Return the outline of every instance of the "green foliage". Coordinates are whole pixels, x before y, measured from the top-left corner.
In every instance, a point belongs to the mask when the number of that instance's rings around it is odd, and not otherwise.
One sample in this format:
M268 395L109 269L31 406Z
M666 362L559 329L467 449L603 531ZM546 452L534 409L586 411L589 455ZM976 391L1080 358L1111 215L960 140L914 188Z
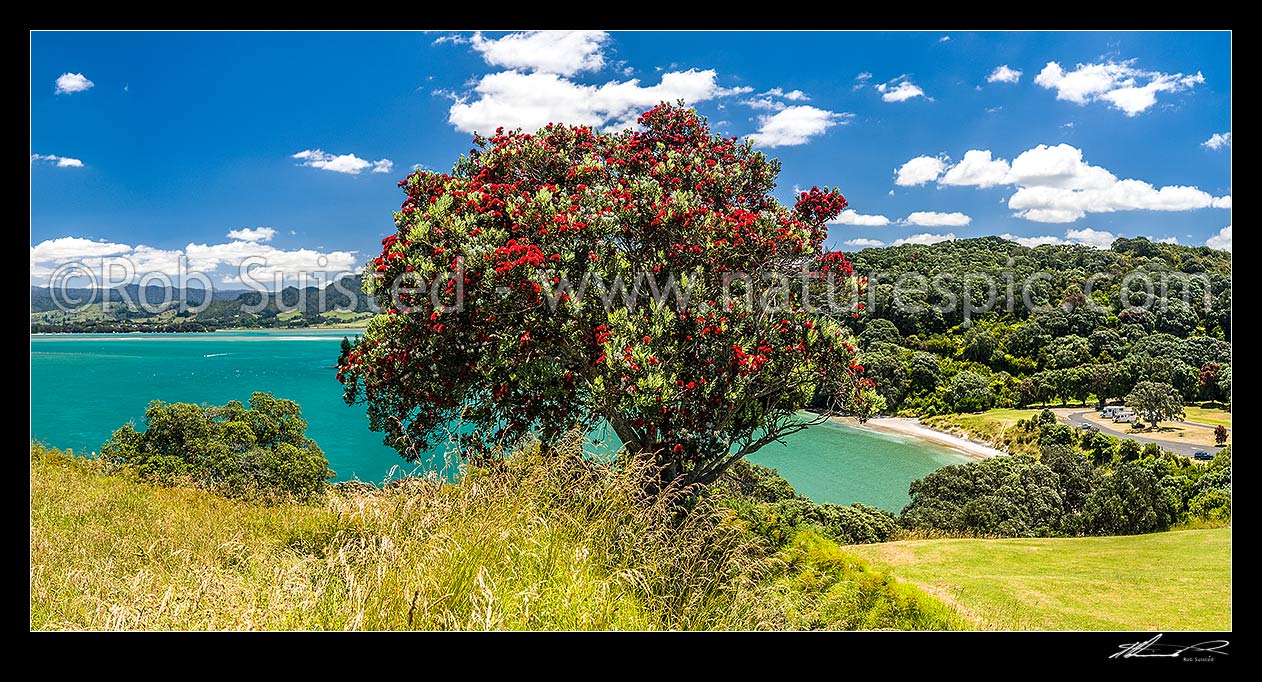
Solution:
M1177 521L1180 500L1163 482L1163 470L1156 459L1145 459L1137 461L1124 462L1117 466L1111 474L1101 477L1099 485L1086 500L1083 511L1087 532L1097 535L1122 535L1154 532L1167 529Z
M839 191L813 187L785 206L772 194L780 165L749 143L715 135L695 110L664 103L641 115L637 128L605 133L587 126L551 124L535 132L505 131L474 139L475 148L447 173L419 169L399 183L406 196L379 255L368 264L364 293L390 299L337 370L348 403L366 403L370 427L409 461L446 439L449 425L457 419L471 427L460 435L465 452L476 453L537 438L550 444L570 429L608 423L631 455L655 460L665 481L711 482L738 458L805 427L797 413L818 395L827 396L826 408L862 410L863 379L849 332L836 317L812 307L826 294L851 293L858 285L843 254L826 250L827 223L847 205ZM794 282L806 269L811 289L766 286L772 282Z
M1140 381L1126 398L1126 405L1155 427L1160 421L1184 416L1182 398L1171 384L1148 381Z
M961 360L970 364L960 368L982 376L992 385L993 403L997 407L1082 403L1094 395L1098 404L1126 395L1142 380L1171 384L1185 400L1226 397L1230 390L1230 343L1231 262L1228 254L1202 248L1152 244L1145 240L1123 240L1109 250L1062 244L1028 248L992 236L938 243L862 250L852 259L857 274L881 274L873 288L876 304L866 308L854 324L868 335L863 350L883 344L897 344L917 356L900 355L907 372L907 384L885 389L879 379L889 379L889 363L879 363L878 389L892 410L924 416L963 410L938 383L956 376L950 364ZM990 310L965 309L965 300L977 301L981 280L970 273L985 275L1000 283L1012 278L1015 288L1011 307L1002 299ZM917 273L929 278L945 276L923 293L890 283ZM1028 281L1031 308L1021 300L1022 284ZM1141 284L1145 276L1155 285L1151 300ZM1220 368L1212 377L1202 372L1208 362ZM1121 283L1131 272L1140 275L1125 289ZM895 339L884 322L892 323L901 338Z
M912 501L903 511L898 522L908 529L966 535L1001 536L1115 535L1153 532L1192 520L1223 522L1230 519L1230 448L1204 467L1186 458L1168 453L1151 443L1142 447L1130 438L1114 446L1109 438L1093 433L1083 437L1087 455L1069 443L1055 442L1064 425L1046 423L1041 414L1019 423L1024 429L1037 429L1041 445L1039 458L1019 454L944 468L910 485ZM1118 453L1118 463L1114 465L1113 451Z
M786 499L738 510L753 532L768 539L776 546L782 546L803 529L810 529L842 545L882 542L889 540L898 527L896 518L888 512L862 504L846 506L831 504L820 504L804 499Z
M125 465L143 477L167 484L190 482L227 495L289 496L304 500L319 492L334 475L316 442L305 437L306 422L296 401L275 398L271 393L254 392L246 409L240 401L231 401L223 406L200 406L188 403L151 402L144 415L145 429L138 432L130 422L116 431L102 449L101 456L105 461Z
M887 541L897 528L897 518L885 511L861 504L847 506L816 503L797 494L775 469L743 461L736 464L709 488L716 500L737 512L754 533L767 539L775 546L780 547L791 541L799 531L810 529L843 545Z
M985 378L972 371L964 371L959 373L952 379L947 392L947 402L955 412L977 412L989 409L993 406L994 398L993 392Z

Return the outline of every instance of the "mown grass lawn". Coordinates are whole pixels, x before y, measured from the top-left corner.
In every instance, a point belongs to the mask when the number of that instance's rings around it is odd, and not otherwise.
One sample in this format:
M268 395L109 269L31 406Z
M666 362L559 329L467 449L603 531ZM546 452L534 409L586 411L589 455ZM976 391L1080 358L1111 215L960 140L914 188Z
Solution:
M909 581L954 605L982 629L1029 630L1231 630L1231 528L1174 531L1138 536L1040 539L962 539L916 540L847 547L847 551L891 570L896 577Z
M1186 406L1184 409L1187 420L1215 426L1220 425L1230 428L1232 424L1231 413L1224 410L1208 408Z

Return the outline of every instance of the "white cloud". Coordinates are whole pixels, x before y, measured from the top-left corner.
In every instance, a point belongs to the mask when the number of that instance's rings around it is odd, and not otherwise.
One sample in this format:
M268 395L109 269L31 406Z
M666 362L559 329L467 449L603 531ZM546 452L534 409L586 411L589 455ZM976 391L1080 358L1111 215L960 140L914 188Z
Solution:
M943 36L939 38L938 42L941 43L949 42L951 40L951 36L949 35L943 35Z
M466 44L470 42L469 38L457 33L453 33L451 34L444 35L435 39L432 44L437 45L446 43L459 44Z
M81 73L73 73L65 72L55 80L55 94L68 94L85 91L95 86L94 83L88 79Z
M77 158L63 157L55 155L48 155L32 154L30 158L31 165L37 162L46 162L57 167L68 168L80 168L84 167L83 162Z
M465 132L489 132L500 126L536 130L551 122L575 125L606 126L621 128L633 126L639 114L660 102L682 99L691 104L751 91L750 87L724 89L718 85L715 70L693 70L663 73L657 85L641 86L639 79L611 81L598 86L581 85L552 73L524 73L508 71L484 75L473 88L475 99L459 98L450 106L448 121L458 130Z
M946 185L986 187L1007 184L1010 167L1006 160L992 158L991 150L968 150L960 162L952 166L939 180L940 184Z
M1129 61L1078 65L1073 71L1066 72L1058 62L1049 62L1035 78L1035 83L1045 88L1057 90L1057 99L1083 105L1095 101L1104 101L1132 118L1156 104L1157 93L1183 91L1206 81L1200 71L1193 75L1171 74L1135 69L1133 60Z
M987 78L987 82L993 83L997 82L1002 83L1018 83L1024 71L1010 68L1007 64L1005 64L995 68Z
M759 117L760 125L758 131L747 136L752 141L759 146L774 147L800 145L823 133L829 128L839 124L843 125L848 124L852 114L834 112L807 105L795 105L784 109L774 114Z
M1177 236L1171 236L1155 240L1156 243L1167 244L1179 244Z
M603 45L610 39L605 31L529 31L508 34L498 39L487 39L480 32L474 34L470 40L472 47L480 53L487 64L508 68L570 76L583 71L597 71L604 67Z
M857 238L842 242L846 246L862 248L884 246L884 242L878 240L863 238Z
M894 79L888 83L879 84L875 86L878 91L882 93L882 100L886 102L902 102L917 97L925 97L924 90L904 78L902 80L898 79Z
M910 214L901 222L908 225L929 226L965 226L971 222L971 217L965 214L957 212L946 213L927 211L918 211Z
M920 156L910 160L897 169L895 184L902 186L912 186L921 185L938 179L946 167L946 163L942 158L926 156Z
M1066 231L1066 238L1070 241L1102 249L1107 249L1116 240L1116 236L1110 232L1097 230L1090 228L1085 228L1081 229L1070 229Z
M923 233L918 234L896 240L892 244L896 246L907 244L921 244L925 245L954 240L958 237L953 233L941 234Z
M761 98L753 98L742 100L739 103L750 107L754 109L769 110L784 110L787 106L785 103L771 99L770 97L765 97Z
M885 226L891 223L890 219L883 215L870 215L860 214L850 209L842 211L837 218L828 224L833 225L872 226Z
M1231 196L1216 197L1193 186L1165 186L1158 188L1140 180L1119 178L1108 170L1085 163L1082 150L1063 143L1055 146L1041 145L1023 152L1011 162L993 158L991 150L968 150L961 162L947 168L934 163L934 157L918 157L901 168L896 184L913 185L938 179L940 185L987 187L1013 184L1018 188L1008 199L1008 206L1017 217L1043 223L1069 223L1090 214L1132 210L1183 211L1205 208L1231 208Z
M354 154L333 155L318 149L297 152L290 157L301 161L300 165L338 173L357 175L370 168L372 173L390 173L393 168L393 162L387 158L371 162L358 157Z
M297 279L302 272L310 276L320 273L328 281L332 275L356 271L360 263L355 251L284 250L262 243L240 239L218 244L188 244L182 249L168 249L92 240L78 237L63 237L44 241L30 249L31 281L42 284L59 266L78 261L95 274L98 282L126 280L133 281L147 273L160 273L176 279L187 273L200 272L222 283L244 283L242 267L248 277L274 289L276 276L291 284L315 285L316 281L303 282ZM254 237L261 231L275 232L270 228L256 228Z
M255 228L244 228L228 231L227 237L234 240L239 240L251 242L268 242L275 236L277 232L274 228L266 227L259 227Z
M776 87L760 94L760 96L771 97L777 97L792 101L806 101L810 99L802 90L793 90L786 92L781 87Z
M869 72L861 72L855 76L854 80L859 81L866 81L872 78L872 74Z
M1226 147L1230 147L1232 134L1230 131L1223 133L1214 133L1209 139L1202 143L1202 146L1212 150L1217 150Z
M1016 236L1011 234L1006 233L999 235L1001 238L1012 241L1027 247L1033 247L1050 244L1063 244L1068 242L1058 237L1050 235L1027 237Z
M1217 234L1209 238L1206 242L1206 246L1215 249L1230 252L1232 251L1232 226L1228 225L1220 230Z
M809 101L810 97L800 90L793 90L786 92L779 86L758 94L757 98L741 99L740 103L755 109L779 111L788 107L787 103L779 100L787 100L791 102L800 101Z

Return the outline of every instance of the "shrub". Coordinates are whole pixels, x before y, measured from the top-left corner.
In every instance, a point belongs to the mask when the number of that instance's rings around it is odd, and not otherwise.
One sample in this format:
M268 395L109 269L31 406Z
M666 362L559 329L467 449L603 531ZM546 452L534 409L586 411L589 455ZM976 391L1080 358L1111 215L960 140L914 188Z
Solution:
M151 402L145 412L145 431L137 431L131 422L116 431L102 449L101 458L134 469L140 476L169 485L187 482L230 496L292 497L306 500L320 490L333 475L326 458L314 440L305 437L306 422L296 401L275 398L271 393L254 392L247 408L238 400L222 406L200 406L188 403Z
M729 498L743 498L756 502L775 502L788 499L799 499L798 495L789 482L779 475L777 470L741 459L734 463L725 474L718 479L713 486L716 493Z
M904 508L899 520L904 527L922 530L938 530L967 535L988 535L1030 537L1054 534L1061 524L1063 500L1059 476L1048 466L1027 455L1013 455L943 468L910 485L911 502Z

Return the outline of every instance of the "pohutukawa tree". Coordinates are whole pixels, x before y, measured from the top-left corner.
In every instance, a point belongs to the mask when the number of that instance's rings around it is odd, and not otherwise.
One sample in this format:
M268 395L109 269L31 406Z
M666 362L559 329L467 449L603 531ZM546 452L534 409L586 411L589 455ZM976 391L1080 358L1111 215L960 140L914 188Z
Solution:
M709 483L739 458L825 417L803 418L798 411L823 395L828 411L845 409L861 415L873 395L841 319L852 315L851 297L860 286L843 254L823 250L827 222L848 204L837 190L811 188L788 209L770 195L780 166L746 142L711 135L704 118L681 106L662 104L639 117L639 129L605 134L583 126L550 125L534 133L497 131L490 139L475 135L475 148L449 174L419 170L399 183L407 195L395 217L398 232L384 239L382 254L369 264L364 286L383 309L338 367L347 403L365 402L372 427L410 461L436 445L458 422L467 453L534 437L546 445L566 431L609 425L633 456L656 458L664 480Z

